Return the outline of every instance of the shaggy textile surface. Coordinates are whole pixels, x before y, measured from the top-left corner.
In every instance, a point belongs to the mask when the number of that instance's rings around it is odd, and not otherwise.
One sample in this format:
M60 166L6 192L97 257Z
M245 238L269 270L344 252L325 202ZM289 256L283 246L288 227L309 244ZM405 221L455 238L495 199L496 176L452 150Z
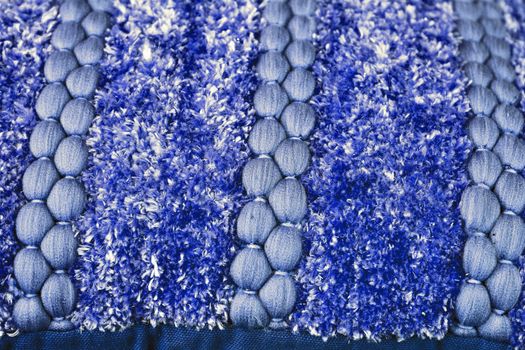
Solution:
M14 235L15 213L23 203L23 196L21 192L21 181L22 175L32 158L29 151L29 136L37 118L33 108L38 92L42 88L44 81L42 72L43 60L47 52L48 43L55 21L58 7L51 7L49 1L41 0L18 0L0 2L0 242L0 335L13 332L14 328L10 316L16 291L12 274L13 259L17 249L17 243Z
M234 253L234 221L242 204L241 167L249 157L245 139L254 119L251 101L256 82L252 64L257 52L256 36L259 20L256 5L250 1L129 1L116 1L115 25L107 36L106 56L100 71L106 82L96 97L98 115L89 134L90 163L83 176L90 199L86 213L77 223L81 245L81 255L75 270L79 294L79 304L73 320L84 329L116 330L140 321L155 325L162 323L201 328L221 327L227 320L227 308L233 293L233 285L229 278L229 265Z
M521 99L521 110L525 112L525 3L521 0L508 0L500 2L505 15L505 21L507 29L510 34L511 45L512 49L512 62L516 72L516 82L522 94ZM511 320L513 324L512 345L517 349L521 349L525 347L525 292L523 292L518 303L510 313ZM525 257L520 258L520 268L522 279L525 284Z
M451 2L326 0L319 2L317 38L318 56L314 67L321 88L315 102L320 124L312 139L313 164L304 179L309 196L310 216L306 226L305 255L298 276L300 296L292 320L293 329L325 337L341 334L357 339L365 337L376 340L394 335L401 339L416 335L422 337L443 337L449 325L451 303L461 279L460 254L464 239L458 209L460 195L467 182L465 164L469 147L465 128L467 104L464 95L465 88L457 57Z

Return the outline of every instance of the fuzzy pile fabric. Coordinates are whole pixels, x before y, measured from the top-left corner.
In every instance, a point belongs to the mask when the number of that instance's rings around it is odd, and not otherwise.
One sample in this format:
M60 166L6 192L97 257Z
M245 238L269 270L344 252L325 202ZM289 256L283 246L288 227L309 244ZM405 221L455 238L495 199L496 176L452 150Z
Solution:
M86 212L76 225L80 242L80 256L74 269L79 301L73 319L83 329L118 330L138 322L155 325L167 323L183 326L221 328L228 320L228 305L234 291L228 269L234 252L234 220L242 204L242 189L240 185L240 168L248 157L246 135L254 119L250 101L256 81L253 65L257 53L255 36L259 24L256 4L250 1L170 1L162 3L153 1L114 2L118 14L113 27L107 37L106 58L100 67L104 85L96 97L98 117L94 120L87 142L91 152L88 168L82 176L90 198Z
M468 183L466 166L471 146L467 137L468 105L466 97L468 82L462 74L451 1L401 0L317 0L314 74L317 86L311 103L318 119L308 144L312 154L308 170L299 178L307 193L308 213L302 225L302 257L294 277L298 300L282 331L312 335L327 340L338 336L351 340L404 340L412 337L442 339L454 321L453 302L465 277L460 257L466 239L459 211L459 200ZM243 247L236 234L236 220L242 207L250 200L242 189L242 169L253 155L248 145L248 136L256 120L253 97L260 80L254 67L260 54L260 31L264 24L261 14L266 3L252 0L114 0L110 26L105 35L104 59L97 68L101 76L94 100L96 115L85 141L89 149L88 167L80 175L88 197L85 213L73 223L78 245L78 258L70 273L77 292L76 305L70 319L80 331L119 331L138 324L156 327L161 325L221 331L233 328L228 309L237 288L230 275L232 260ZM21 189L22 174L33 159L29 151L29 137L37 119L34 110L36 98L44 85L43 64L49 53L51 35L58 20L58 6L45 0L16 1L0 4L0 335L19 333L11 317L14 302L21 294L13 274L13 259L20 247L15 235L15 218L18 210L26 201ZM500 1L513 43L513 61L521 90L525 89L525 6L522 0ZM525 294L511 314L514 330L512 343L517 349L525 345ZM525 259L520 267L525 280Z
M416 335L422 337L442 337L448 329L452 298L462 276L460 253L464 239L457 209L461 192L466 185L465 163L469 147L464 125L467 119L463 80L456 55L456 42L453 37L453 19L451 3L430 4L423 1L384 2L386 1L319 1L316 73L320 82L320 91L314 102L319 115L319 126L313 137L314 154L311 169L305 179L311 204L305 240L305 255L298 274L300 297L292 320L294 329L326 337L342 334L354 339L367 338L378 340L393 335L401 339Z

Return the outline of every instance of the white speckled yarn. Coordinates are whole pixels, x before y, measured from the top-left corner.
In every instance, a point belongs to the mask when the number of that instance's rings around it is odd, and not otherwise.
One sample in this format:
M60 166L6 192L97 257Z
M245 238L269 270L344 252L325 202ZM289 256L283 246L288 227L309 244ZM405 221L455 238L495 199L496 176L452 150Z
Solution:
M109 23L108 12L112 3L108 0L103 1L67 0L60 7L60 23L54 31L51 42L55 49L46 60L44 71L48 84L39 94L35 108L40 120L30 137L30 151L36 159L27 169L22 180L23 193L29 202L19 210L16 220L16 236L26 246L15 256L14 273L18 283L24 294L15 304L13 314L14 321L21 331L58 330L68 330L74 327L68 317L76 304L76 290L67 272L75 260L77 245L71 224L83 211L87 200L83 185L77 178L86 166L88 154L84 138L94 114L94 109L89 100L93 95L98 81L97 64L103 54L103 34Z
M296 300L296 287L292 273L302 254L301 231L301 222L306 214L307 207L305 190L298 178L307 168L310 158L310 152L306 141L315 125L315 114L307 102L314 92L315 80L310 69L315 57L315 51L311 41L315 26L313 15L315 1L297 1L269 0L262 14L268 25L262 31L260 39L263 52L260 56L256 68L258 74L262 81L254 96L254 106L259 118L250 133L248 143L253 153L257 156L245 165L242 178L245 191L255 199L245 205L240 214L237 225L237 235L245 245L235 258L231 266L231 275L238 288L231 305L230 316L234 324L247 327L263 327L280 328L286 326L286 320L292 311Z
M458 31L463 41L459 49L465 63L463 70L472 83L468 95L474 116L469 124L469 134L475 146L474 151L468 164L468 169L472 184L464 191L460 205L466 231L469 236L464 249L463 266L468 278L461 287L456 303L456 315L459 323L452 329L457 335L480 336L501 341L509 341L511 334L511 324L507 313L516 303L521 291L521 278L515 263L525 247L525 226L520 216L525 206L525 180L521 173L525 165L525 144L520 135L524 122L522 113L515 106L519 101L519 92L514 83L515 73L510 61L510 47L503 22L503 15L497 3L490 1L478 1L468 2L459 0L454 3L458 19Z

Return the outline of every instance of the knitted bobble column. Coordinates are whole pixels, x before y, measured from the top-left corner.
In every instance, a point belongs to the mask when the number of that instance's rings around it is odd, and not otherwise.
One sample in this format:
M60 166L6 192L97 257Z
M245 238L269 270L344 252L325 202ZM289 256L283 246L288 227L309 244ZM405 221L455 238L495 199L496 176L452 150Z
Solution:
M468 278L462 286L456 301L456 314L459 324L452 329L456 334L474 336L478 334L486 338L508 341L511 334L511 325L507 313L517 301L521 290L521 278L515 263L525 247L525 226L520 216L525 206L525 179L520 175L525 165L525 144L520 136L524 121L522 113L515 107L519 99L519 92L514 84L515 73L510 61L510 45L505 41L506 31L502 21L502 13L497 4L490 2L470 2L456 1L455 10L458 16L458 32L463 41L459 49L465 62L464 71L472 84L468 91L468 95L474 116L469 124L469 134L475 148L468 164L468 170L472 184L463 193L460 206L465 228L469 236L464 249L463 266Z
M96 67L103 54L103 35L109 23L110 0L67 0L60 7L61 22L52 35L51 43L55 50L48 58L43 69L48 85L41 91L34 109L41 120L34 129L30 138L30 151L37 159L27 168L22 180L23 193L29 202L20 209L16 219L16 236L26 246L15 256L14 273L17 281L24 294L15 304L13 318L20 330L28 332L48 329L55 330L70 330L74 325L67 318L74 308L76 300L76 291L67 271L75 261L77 245L71 222L79 217L83 211L87 199L83 186L77 178L86 166L88 154L84 139L94 115L94 109L89 100L94 94L98 78Z
M275 0L268 3L262 15L269 25L262 31L260 40L263 51L259 58L256 69L262 83L254 94L254 106L259 118L251 131L248 139L249 147L257 157L246 164L242 177L245 191L255 199L243 206L237 224L237 235L246 245L236 256L231 267L231 276L239 288L231 303L230 317L236 325L251 327L263 327L280 328L286 326L286 319L292 311L296 300L296 287L291 273L299 261L302 253L300 223L306 214L307 208L305 189L297 178L306 170L310 159L310 151L305 140L310 135L315 123L314 110L306 103L312 95L315 87L315 80L310 69L315 57L315 50L311 42L315 26L312 16L315 8L315 2L310 0L281 1Z

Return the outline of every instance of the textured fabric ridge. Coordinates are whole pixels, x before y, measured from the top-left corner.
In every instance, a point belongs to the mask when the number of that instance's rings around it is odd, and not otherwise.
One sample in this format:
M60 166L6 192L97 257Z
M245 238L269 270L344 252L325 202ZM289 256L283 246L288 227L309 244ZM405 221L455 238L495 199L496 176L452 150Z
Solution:
M29 1L0 2L0 156L0 216L0 297L0 335L13 334L16 330L11 318L11 314L14 300L20 293L16 287L13 275L13 261L18 245L14 236L15 214L23 203L23 196L21 192L21 177L31 158L29 150L29 136L37 118L33 108L37 96L36 92L41 89L45 81L42 74L43 58L48 50L48 42L56 21L57 7L48 1L33 0Z
M506 28L510 35L512 43L512 63L516 72L516 82L521 93L521 111L525 111L525 12L525 3L521 0L507 0L503 1L498 1L504 13L504 17ZM509 314L512 324L512 334L511 343L514 349L521 349L525 347L525 284L522 287L522 292L519 300L517 304ZM522 279L525 282L525 257L522 256L519 261L519 266Z
M457 291L461 279L460 254L463 236L458 208L460 193L466 185L465 163L469 147L464 126L466 119L465 82L460 73L453 33L452 7L450 2L430 3L423 1L325 1L318 2L317 56L314 71L319 79L320 93L313 101L319 116L319 125L312 141L312 166L304 178L310 209L305 236L306 255L298 272L299 296L292 322L293 330L326 337L342 334L354 339L367 338L375 340L393 336L402 339L414 336L439 338L444 336L449 324L451 300Z
M488 1L456 2L457 31L461 40L460 51L463 62L463 69L469 80L468 97L471 108L468 130L473 146L473 151L468 164L468 170L471 181L468 188L463 193L460 206L465 231L468 235L463 254L463 266L467 279L463 282L455 304L456 323L452 329L455 334L466 336L479 336L499 341L509 341L512 334L512 325L508 313L519 299L522 281L516 263L525 248L525 224L520 217L525 207L525 180L521 174L525 165L525 144L521 136L524 121L522 113L517 107L520 102L520 93L515 84L516 75L511 59L512 46L509 42L509 36L503 22L503 13L497 2Z
M116 330L140 321L151 324L167 323L179 326L220 327L227 321L228 307L234 289L227 273L233 253L233 224L241 203L240 167L249 154L244 139L254 119L250 103L256 80L252 68L257 46L253 35L259 30L255 4L249 1L115 1L118 14L107 40L107 56L100 67L107 83L95 98L100 117L96 118L90 132L88 144L92 152L84 179L90 199L85 216L77 222L81 245L81 256L74 271L79 289L79 304L73 320L83 329Z

